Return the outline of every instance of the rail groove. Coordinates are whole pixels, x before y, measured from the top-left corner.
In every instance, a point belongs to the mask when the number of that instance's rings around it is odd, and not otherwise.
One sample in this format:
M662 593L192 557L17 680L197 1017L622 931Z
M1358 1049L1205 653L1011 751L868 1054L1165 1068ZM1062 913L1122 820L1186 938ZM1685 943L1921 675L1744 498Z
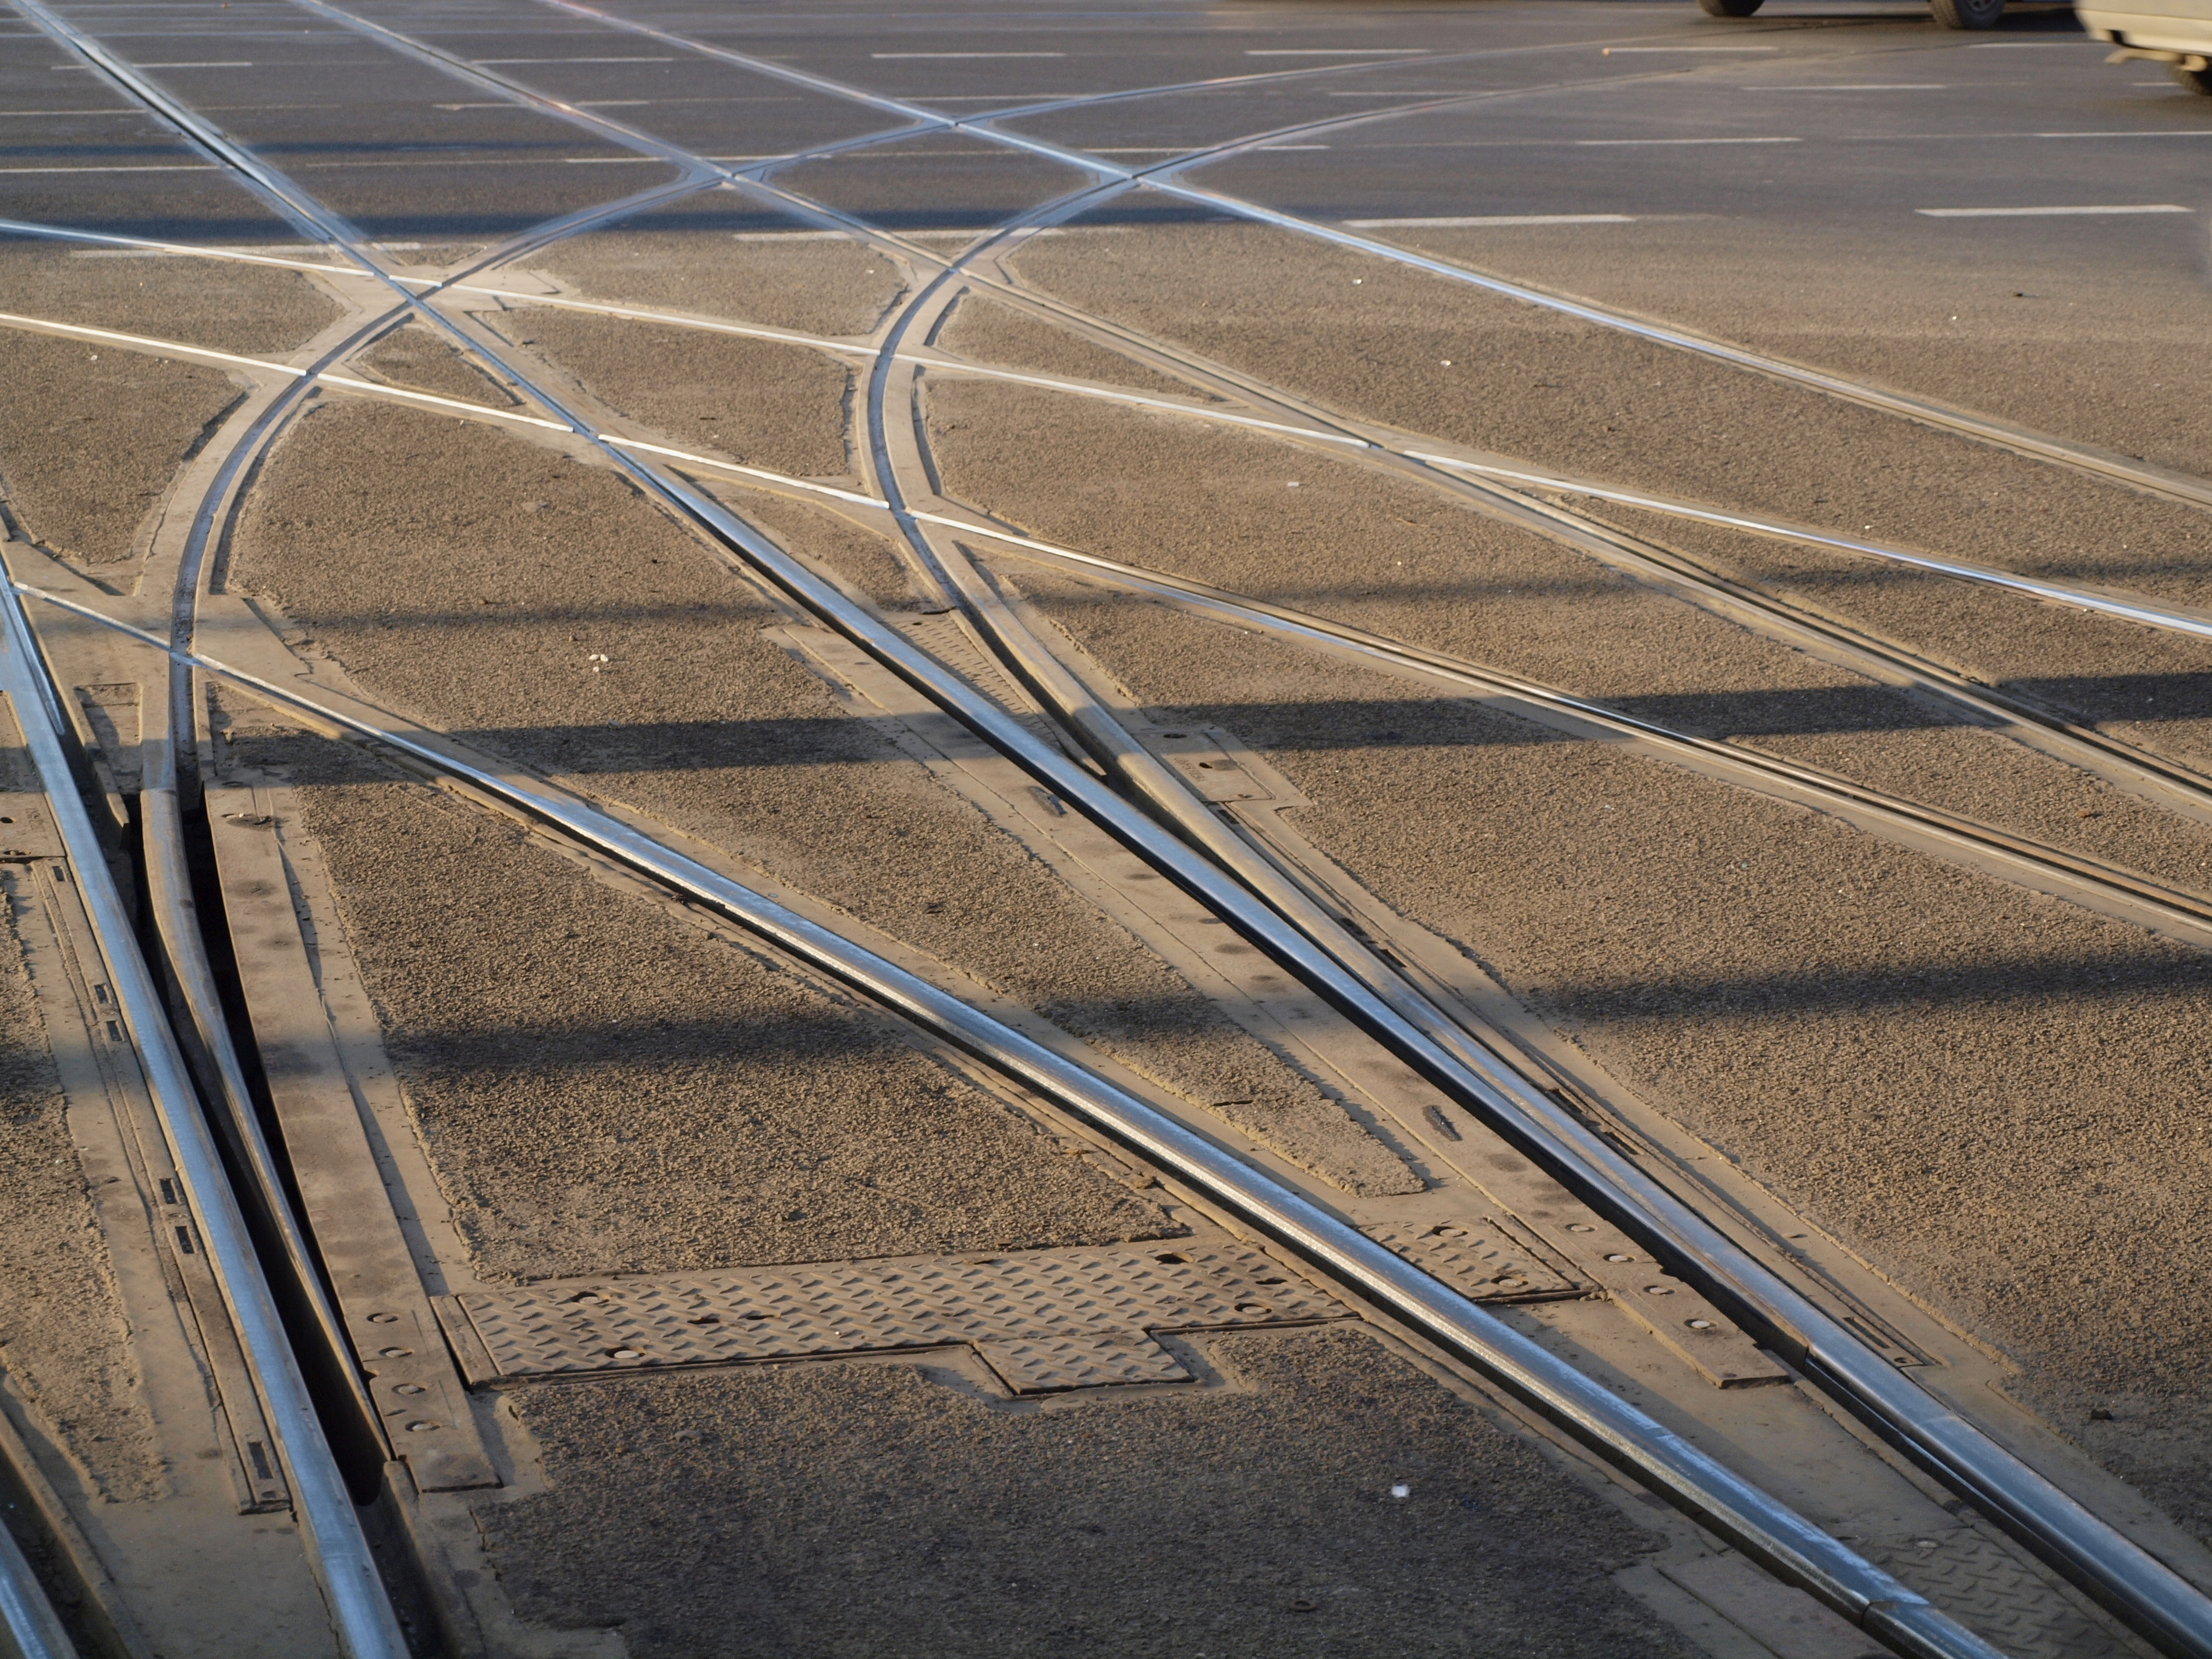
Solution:
M118 631L323 726L337 726L472 789L694 901L1060 1103L1184 1179L1381 1308L1459 1354L1697 1519L1902 1652L1930 1659L2001 1659L1996 1651L1897 1581L1657 1423L1399 1255L1219 1146L1025 1036L860 946L669 848L569 795L515 773L477 768L434 744L358 720L298 692L199 653L165 646L156 636L31 586L10 584L15 605L33 597Z
M1734 1299L1762 1314L1766 1327L1793 1337L1810 1369L1844 1385L1919 1454L2179 1652L2210 1653L2203 1599L2179 1579L1907 1382L1901 1397L1864 1368L1871 1355L1836 1346L1825 1317L1757 1294L1765 1273L1696 1215L1577 1126L1517 1096L1516 1080L1495 1074L1487 1056L1458 1055L1413 1026L1220 872L988 705L935 663L858 613L836 592L726 512L599 439L599 449L667 506L1106 828L1407 1060L1555 1166L1566 1168L1718 1283L1738 1279ZM1430 1328L1445 1331L1516 1388L1541 1389L1550 1408L1678 1498L1753 1540L1747 1547L1910 1652L1983 1653L1989 1650L1911 1595L1893 1601L1864 1594L1870 1569L1821 1534L1816 1543L1790 1535L1804 1525L1729 1477L1710 1490L1686 1480L1675 1442L1632 1423L1622 1443L1617 1402L1577 1375L1541 1376L1482 1319L1460 1331L1460 1299L1403 1263L1363 1261L1361 1247L1329 1231L1339 1224L1297 1213L1302 1203L1176 1125L1152 1125L1097 1095L1097 1080L1054 1059L1000 1050L1000 1063L1073 1073L1053 1077L1055 1091L1085 1100L1085 1114L1194 1172L1241 1211ZM714 884L717 906L744 908L755 932L777 930L867 982L877 999L979 1042L976 1012L927 988L900 982L895 970L759 899L628 830L624 860L706 896L697 878ZM173 102L164 112L218 156L255 179L380 276L335 220L272 171L252 161ZM93 62L158 108L161 99L103 52ZM235 681L249 678L190 653L179 659ZM293 694L253 681L259 693L296 706ZM1874 1583L1886 1598L1894 1582L1875 1572Z

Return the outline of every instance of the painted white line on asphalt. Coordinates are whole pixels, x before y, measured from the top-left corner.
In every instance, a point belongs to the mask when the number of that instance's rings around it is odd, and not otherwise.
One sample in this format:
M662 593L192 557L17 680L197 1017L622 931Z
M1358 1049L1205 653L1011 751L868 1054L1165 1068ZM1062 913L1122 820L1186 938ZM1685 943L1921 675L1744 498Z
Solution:
M2212 126L2194 129L2131 131L2086 131L2037 132L2033 137L2043 139L2112 139L2212 137Z
M1735 53L1778 52L1780 48L1771 46L1621 46L1603 48L1602 56L1664 53Z
M1802 143L1802 138L1795 137L1756 137L1653 138L1600 140L1591 139L1567 141L1578 147L1670 146L1752 144L1784 144Z
M295 379L307 377L307 371L296 366L234 355L174 342L0 312L0 324L86 340L110 343L148 351L154 355L228 364ZM577 429L566 423L333 374L315 376L321 383L377 396L441 406L484 418L531 425L566 433Z
M1978 50L2002 49L2039 49L2066 46L2077 46L2093 43L2080 41L2033 41L2029 42L2002 42L1978 43L1966 48Z
M0 118L43 117L110 115L142 115L143 111L119 106L108 106L99 108L46 110L0 111Z
M1927 217L1962 217L2095 216L2148 214L2187 214L2194 210L2177 204L2109 204L1997 208L1921 209L1915 212Z
M1041 51L1037 52L871 52L871 59L884 61L1062 58L1066 56L1066 52Z
M1327 144L1308 144L1291 143L1260 145L1253 147L1256 151L1322 151L1332 148Z
M1340 222L1347 227L1356 228L1477 228L1498 226L1532 226L1626 223L1633 222L1632 216L1615 214L1588 214L1417 217L1359 219Z
M1255 57L1339 57L1364 56L1378 57L1424 55L1430 50L1424 48L1303 48L1299 49L1247 49L1243 55Z
M303 376L305 370L290 365L259 360L160 339L0 312L0 325L27 328L35 331L93 341L106 342L146 349L160 354L228 363L293 378Z
M234 68L254 67L253 62L244 60L216 60L139 64L133 67L145 70Z
M1769 92L1850 92L1949 89L1948 83L1829 83L1779 86L1744 87L1738 89L1749 93Z
M177 171L221 171L221 167L213 163L189 163L184 164L102 165L85 167L55 166L0 168L0 174L15 175L42 174L140 173Z
M567 422L531 416L465 401L445 398L340 375L325 374L319 378L323 384L340 386L373 395L436 405L485 418L526 424L565 433L578 430Z
M825 495L857 504L889 510L887 502L871 496L714 458L681 451L608 433L593 434L601 441L621 448L663 456L690 464Z
M174 254L272 265L340 275L362 275L354 267L308 262L224 247L173 244L0 218L0 234L26 234L60 240L88 242L103 245L105 248L143 255ZM380 247L404 248L409 244L376 245Z
M653 57L605 57L538 58L476 60L477 66L498 65L533 65L573 64L672 63L677 60L672 56Z

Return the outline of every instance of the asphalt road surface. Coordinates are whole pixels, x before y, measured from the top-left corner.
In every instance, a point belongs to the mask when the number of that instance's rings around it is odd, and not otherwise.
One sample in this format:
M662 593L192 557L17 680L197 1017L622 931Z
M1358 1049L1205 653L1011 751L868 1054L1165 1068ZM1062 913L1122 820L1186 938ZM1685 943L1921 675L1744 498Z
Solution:
M1718 1659L2212 1653L2212 1130L2211 103L2039 4L1954 33L1915 5L1778 0L1729 21L1672 2L738 7L657 0L19 0L0 12L0 528L14 592L0 853L0 1474L21 1587L83 1655L1705 1655Z

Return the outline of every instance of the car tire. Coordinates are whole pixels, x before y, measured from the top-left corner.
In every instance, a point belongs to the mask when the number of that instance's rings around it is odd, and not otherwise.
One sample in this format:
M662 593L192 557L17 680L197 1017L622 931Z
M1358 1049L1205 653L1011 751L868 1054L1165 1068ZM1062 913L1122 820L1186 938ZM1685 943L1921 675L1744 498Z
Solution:
M1930 9L1936 20L1945 27L1954 29L1988 29L1996 27L2004 10L2004 0L1929 0Z
M2191 70L2174 63L2169 66L2173 79L2185 88L2199 94L2212 95L2212 68L2203 70Z
M1758 10L1763 0L1698 0L1699 8L1709 15L1725 18L1741 18L1750 16Z

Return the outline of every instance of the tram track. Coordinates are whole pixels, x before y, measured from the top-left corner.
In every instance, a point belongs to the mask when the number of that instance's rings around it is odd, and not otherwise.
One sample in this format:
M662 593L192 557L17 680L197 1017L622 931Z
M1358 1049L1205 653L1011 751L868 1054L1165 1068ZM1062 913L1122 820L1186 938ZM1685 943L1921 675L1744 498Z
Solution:
M685 501L688 493L668 484L665 479L657 479L657 486L665 499L671 499L698 517L701 507L707 507L702 520L727 543L735 545L752 558L757 569L775 568L774 561L766 559L767 550L757 545L758 538L747 536L742 525L693 498ZM798 594L811 611L830 621L867 647L871 645L866 636L865 619L839 615L834 604L826 604L824 594L818 591L810 591L805 572L785 569L777 573L780 583ZM886 665L910 681L931 690L939 702L961 715L963 700L957 695L951 695L950 702L946 702L946 695L957 693L957 686L947 684L940 671L932 672L933 665L908 658L901 659L897 652L890 652ZM971 705L963 717L972 727L981 716ZM1053 757L1031 755L1029 758L1032 771ZM219 665L200 659L195 664L211 672L225 672ZM875 641L872 650L881 659L886 659L883 641ZM1047 770L1057 771L1060 764L1054 761ZM1247 921L1257 922L1258 919L1247 911ZM541 399L547 406L557 408L550 399ZM1000 732L996 735L1002 739L1008 738L1007 732ZM981 724L987 728L993 722L984 718ZM514 376L518 384L527 385L518 376ZM1059 780L1064 783L1069 780L1061 773ZM607 441L602 438L596 441L605 444ZM1261 932L1270 931L1262 927Z
M2197 507L2212 507L2212 481L1998 421L1937 400L1897 392L1531 285L1512 282L1321 222L1285 213L1234 196L1180 183L1172 175L1244 150L1407 113L1407 106L1286 125L1144 168L1127 167L1097 155L1003 131L994 122L1033 112L1035 105L970 117L945 116L904 100L885 99L846 83L605 12L574 0L538 0L538 4L770 76L916 118L935 119L962 133L1165 193L1250 222L1265 224L1498 294L1507 298L1893 414ZM1054 111L1079 106L1082 100L1051 102Z
M2070 586L1886 544L1838 538L1807 527L1540 472L1528 474L1498 458L1440 451L1433 442L1349 420L1061 303L999 274L969 277L997 298L1042 313L1166 373L1287 416L1278 422L1195 405L1176 412L1268 430L1279 425L1284 440L1347 448L1359 461L1408 473L1491 512L1772 634L1952 702L1977 720L2031 732L2034 744L2126 790L2156 793L2170 806L2201 818L2212 814L2212 784L2192 769L2109 735L2061 708L1984 684L1914 651L1627 534L1547 494L1561 493L1635 502L1659 512L1927 569L2124 622L2204 637L2212 620L2136 595ZM995 115L957 118L562 0L541 3L765 75L1031 151L1094 173L1103 181L1035 208L1000 231L1042 228L1123 190L1264 143L1395 118L1431 106L1428 102L1275 128L1138 169L1018 138L990 127ZM769 175L789 161L866 148L912 135L902 128L723 173L727 183L924 266L974 268L980 249L951 258L776 183ZM562 101L320 0L293 1L464 77L617 141L672 153L635 128ZM1952 429L2039 460L2083 465L2108 482L2143 483L2087 464L2097 457L2044 434L2021 446L2014 428L1963 410L1949 410ZM1796 367L1729 348L1727 361L1790 379ZM2212 483L2174 474L2178 499L2212 505ZM1444 106L1555 88L1501 89L1433 101ZM1859 401L1898 415L1882 388L1858 385ZM1584 319L1638 331L1637 319L1595 311ZM1135 394L1087 386L1078 394L1143 403ZM993 375L988 366L961 364L956 371ZM1548 304L1533 291L1508 296ZM1422 270L1438 262L1406 255ZM714 166L677 149L688 163Z

